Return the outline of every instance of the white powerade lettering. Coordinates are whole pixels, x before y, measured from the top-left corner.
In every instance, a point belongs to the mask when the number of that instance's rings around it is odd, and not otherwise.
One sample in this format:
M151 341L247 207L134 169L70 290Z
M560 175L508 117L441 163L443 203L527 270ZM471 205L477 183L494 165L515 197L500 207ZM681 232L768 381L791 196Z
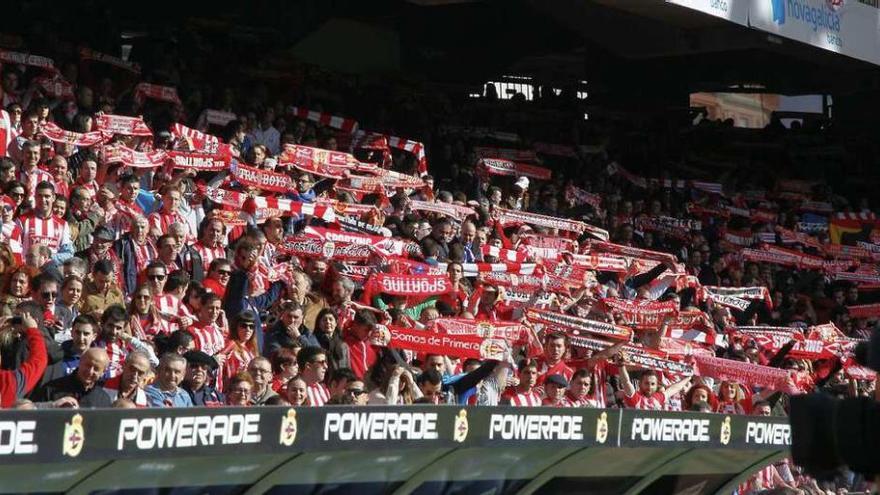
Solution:
M34 442L34 433L36 425L36 421L0 421L0 455L14 455L33 454L37 452L37 446Z
M749 421L747 424L745 443L750 444L775 445L791 445L791 428L789 424L757 422Z
M122 450L133 442L137 449L142 450L169 448L185 448L201 446L252 444L260 443L259 427L260 419L259 414L231 414L212 416L190 416L159 418L126 418L121 421L118 433L117 449Z
M582 416L565 415L548 415L492 414L490 422L489 438L493 440L497 436L504 440L583 440L582 421Z
M436 413L404 413L382 412L373 413L357 412L348 412L344 413L328 413L325 419L324 433L323 437L326 442L334 438L341 441L362 440L433 440L438 438Z
M683 419L661 418L634 418L631 429L631 440L666 442L710 442L709 430L710 419Z

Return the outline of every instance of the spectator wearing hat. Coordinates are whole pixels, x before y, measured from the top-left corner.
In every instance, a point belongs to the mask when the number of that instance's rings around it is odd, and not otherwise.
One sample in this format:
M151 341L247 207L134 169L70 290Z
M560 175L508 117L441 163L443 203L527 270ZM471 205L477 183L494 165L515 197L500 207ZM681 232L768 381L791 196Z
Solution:
M145 388L148 404L152 407L192 407L193 403L189 394L179 386L185 377L186 369L186 361L183 356L175 353L167 353L161 357L158 367L156 381Z
M188 393L194 406L202 406L215 407L225 403L225 396L210 384L216 379L215 373L219 366L217 361L209 355L201 351L187 351L183 356L187 362L186 376L183 385L184 390Z
M565 403L564 396L569 384L568 380L562 375L558 374L551 374L545 378L543 386L544 392L544 397L542 401L542 406L559 407L565 407Z

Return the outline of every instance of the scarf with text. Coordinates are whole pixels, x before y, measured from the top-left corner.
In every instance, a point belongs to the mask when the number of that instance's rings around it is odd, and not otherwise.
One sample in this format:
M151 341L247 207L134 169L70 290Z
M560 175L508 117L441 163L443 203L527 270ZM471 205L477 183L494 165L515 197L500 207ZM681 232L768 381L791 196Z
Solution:
M107 163L120 162L129 167L136 168L153 168L158 167L164 164L167 158L167 153L163 150L156 150L147 152L137 151L120 144L103 147L103 160Z
M667 262L673 264L677 261L673 254L654 251L616 244L604 241L598 241L592 240L587 244L585 244L582 254L590 254L594 252L607 253L626 256L661 262Z
M50 58L31 54L6 50L0 49L0 63L9 64L15 64L35 67L55 72L57 70L54 64L54 60Z
M484 338L477 335L452 335L396 326L378 326L373 333L370 344L411 351L417 353L433 354L457 357L463 359L484 359L505 360L510 354L510 346L504 339L496 338Z
M168 151L168 158L174 168L179 169L201 171L220 171L228 169L232 159L232 155L224 153L210 154L206 153L183 151Z
M96 117L96 123L97 129L106 134L111 135L118 134L145 137L151 137L153 133L141 117L134 117L106 114L104 114Z
M397 239L358 233L346 232L319 227L307 226L301 234L307 237L327 241L369 245L385 254L400 256L418 256L421 254L419 246L413 242L401 239Z
M610 236L608 232L602 229L588 225L583 222L545 215L501 208L494 208L493 215L500 224L505 226L526 224L560 230L574 232L578 234L586 232L602 240L608 241Z
M847 309L851 318L876 318L880 317L880 303L874 303L876 304L857 305L847 306Z
M337 261L350 261L363 262L369 260L373 253L369 245L329 242L322 241L317 239L298 236L289 236L284 238L283 242L278 248L279 252L303 258L322 258Z
M549 180L551 177L551 171L545 168L498 158L484 158L479 160L477 167L477 172L486 176L509 176L518 177L523 176L541 180Z
M457 205L449 203L421 201L417 200L411 200L408 204L411 211L424 211L444 215L461 221L470 216L476 215L475 209L465 206Z
M41 134L51 141L58 143L66 144L81 147L89 147L105 142L105 137L101 132L96 131L85 133L79 133L62 129L53 122L47 122L40 127Z
M585 319L561 313L539 310L527 310L526 315L528 319L531 323L544 325L556 329L562 329L567 334L571 336L580 336L584 332L609 339L627 341L631 340L633 331L629 328L609 323Z
M534 163L538 161L537 155L534 150L523 150L507 148L498 148L482 146L476 146L472 149L478 159L493 158L499 158L505 160L516 162L525 162Z
M697 354L693 356L696 364L697 373L701 376L707 376L719 380L733 381L754 386L776 389L785 388L789 375L788 371L767 366Z
M213 152L212 148L215 148L221 143L218 137L186 126L178 123L173 123L170 128L171 135L177 140L185 142L190 151L209 153Z
M768 287L759 286L747 287L729 287L707 286L702 286L702 291L698 294L704 298L711 295L720 296L727 296L747 300L763 300L766 304L768 308L772 307L772 301Z
M668 354L648 349L640 345L626 344L623 348L624 364L654 371L679 375L694 375L694 367L687 363L668 359ZM576 336L569 338L571 346L592 351L593 355L610 347L613 343L590 337Z
M141 67L136 63L124 60L121 58L98 52L85 47L80 49L79 54L81 60L85 60L103 63L125 70L134 74L141 74Z
M439 275L430 274L422 275L398 274L380 273L371 275L364 287L364 300L370 303L373 295L384 294L403 296L413 296L417 298L422 298L449 293L453 289L451 280L447 274Z
M519 276L535 275L541 273L540 267L534 263L515 263L511 262L507 263L462 263L463 277L476 277L488 273L502 273L513 274ZM438 263L438 269L446 271L447 263Z
M597 305L596 309L603 309L607 313L615 314L621 319L623 324L640 329L652 329L660 326L666 316L675 314L678 310L678 303L674 301L661 302L642 300L628 300L617 298L602 298Z
M233 175L238 182L246 186L274 192L285 193L296 190L296 187L291 177L285 174L256 168L248 166L236 161L232 161L230 169Z

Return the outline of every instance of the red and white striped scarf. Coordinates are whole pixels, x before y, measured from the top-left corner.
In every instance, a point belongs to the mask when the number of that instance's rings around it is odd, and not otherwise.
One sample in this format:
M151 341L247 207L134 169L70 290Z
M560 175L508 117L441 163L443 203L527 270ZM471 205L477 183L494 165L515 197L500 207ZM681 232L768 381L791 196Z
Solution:
M318 382L307 386L306 390L306 394L308 398L308 406L318 407L323 406L330 400L330 394L328 388L322 383Z
M141 67L136 63L124 60L118 57L113 56L95 51L88 48L81 48L79 54L81 60L87 60L105 63L136 74L141 74Z
M179 97L176 88L141 82L135 88L133 99L140 107L147 98L172 104L176 107L182 107L182 102Z
M40 133L51 141L58 143L67 144L79 147L90 147L100 143L105 142L105 135L99 131L95 131L86 133L79 133L62 129L53 122L47 122L40 127Z
M21 227L13 221L8 223L4 223L0 232L0 244L4 244L8 246L13 255L16 264L22 264L24 252L23 245L23 236Z
M8 64L13 64L30 66L52 71L57 71L54 65L53 59L46 57L31 54L0 49L0 62Z
M554 229L574 232L579 234L587 232L603 240L608 240L610 236L608 232L602 229L588 225L583 222L533 213L501 208L494 208L493 213L498 222L503 225L520 224L527 224Z
M356 132L359 126L357 120L337 116L327 113L314 111L304 108L292 106L294 107L289 107L289 111L296 117L301 119L313 121L325 126L328 126L348 133L352 133Z
M97 117L95 122L97 129L106 134L113 135L118 134L135 136L152 137L152 132L141 117L134 117L106 114L102 114Z
M142 151L138 151L120 144L119 144L104 147L102 152L103 160L107 163L120 162L126 166L134 168L155 168L163 165L167 158L167 152L163 150L155 150L146 152Z
M482 158L477 164L477 170L484 175L507 176L512 176L517 177L522 176L529 177L540 180L549 180L552 174L550 170L546 168L528 164L497 158Z
M490 256L506 262L515 263L525 263L527 260L527 254L524 252L505 249L492 245L484 244L479 247L484 258Z

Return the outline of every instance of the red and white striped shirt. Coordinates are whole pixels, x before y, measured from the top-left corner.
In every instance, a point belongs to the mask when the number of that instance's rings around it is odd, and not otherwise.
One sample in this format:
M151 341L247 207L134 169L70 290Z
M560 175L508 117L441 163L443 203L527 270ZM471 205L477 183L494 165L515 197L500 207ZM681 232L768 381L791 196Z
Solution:
M22 229L15 221L2 224L2 230L0 230L0 244L4 244L8 245L17 264L23 263L23 258L24 252L23 248Z
M252 360L257 356L250 349L240 344L234 343L230 351L224 364L224 378L228 379L240 371L246 370L251 360ZM227 344L231 343L233 341L228 341Z
M70 229L68 223L62 219L52 216L45 218L38 217L33 213L28 213L19 218L19 223L22 233L22 246L24 254L29 252L32 246L39 245L46 245L55 255L62 246L71 245L71 240Z
M176 296L169 294L160 294L155 296L154 297L154 305L161 315L168 323L169 331L176 331L179 327L175 319L180 315L180 301Z
M144 216L143 210L134 202L127 203L121 200L116 203L116 210L111 221L109 223L119 237L124 233L130 231L135 215Z
M226 341L226 335L216 324L209 324L201 327L192 326L187 330L193 335L196 349L212 356L218 353L224 349Z
M319 382L307 386L306 391L308 399L308 404L311 406L323 406L329 401L330 397L329 391L325 385Z
M125 360L131 349L128 345L118 338L116 341L108 342L102 340L95 345L98 347L104 347L109 357L109 362L104 375L109 379L119 376L122 372Z
M216 247L208 247L202 244L200 240L193 245L193 249L201 256L203 265L203 270L207 272L212 261L219 258L225 258L226 254L225 250L222 246Z
M189 224L183 216L178 212L174 212L167 214L159 211L150 215L148 219L151 232L157 230L164 234L169 232L169 226L175 223L179 223L186 227L187 227L187 241L191 240L194 237L192 231L190 233Z
M656 392L650 396L646 396L640 392L636 392L633 396L624 399L626 406L631 408L643 410L663 410L666 401L665 396L662 392Z
M517 393L512 387L507 395L512 406L523 407L540 407L542 404L542 398L534 389L524 393Z
M51 182L54 186L55 181L53 176L48 172L38 167L36 167L32 172L25 172L24 170L20 170L18 174L17 180L25 184L27 193L30 199L34 198L36 186L43 181Z
M569 392L566 392L563 398L560 402L560 407L589 407L594 408L599 407L595 399L586 397L577 398L572 396Z

